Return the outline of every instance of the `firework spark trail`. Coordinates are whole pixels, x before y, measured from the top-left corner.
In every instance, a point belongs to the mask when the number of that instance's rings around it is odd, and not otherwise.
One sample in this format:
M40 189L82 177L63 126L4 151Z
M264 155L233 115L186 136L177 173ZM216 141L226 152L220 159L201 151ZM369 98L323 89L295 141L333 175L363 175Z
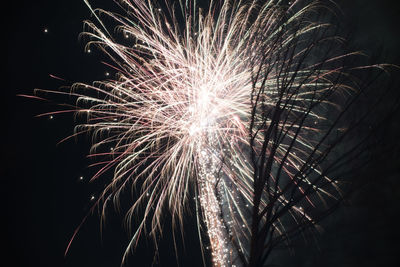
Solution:
M98 16L101 27L90 21L86 22L87 31L83 34L90 38L87 46L96 45L114 60L118 74L117 79L94 83L93 85L76 84L70 94L77 97L77 105L88 118L88 123L77 126L77 131L93 131L94 139L99 141L91 147L94 154L104 146L113 144L112 159L106 163L93 178L94 180L113 167L115 175L99 199L105 199L103 214L110 198L118 204L118 197L122 190L130 181L141 186L142 191L128 213L128 224L139 206L144 203L144 216L134 234L127 250L135 245L140 234L146 230L146 224L151 220L151 234L162 230L160 222L163 207L167 205L173 216L174 225L183 220L185 204L189 198L190 187L197 190L215 266L228 266L233 263L232 256L236 257L231 240L235 239L237 246L245 255L250 223L246 211L252 204L253 169L249 161L248 125L252 115L251 96L254 89L267 87L268 91L262 93L263 105L273 108L278 101L286 100L290 105L287 118L293 118L291 122L282 121L279 125L285 132L288 140L279 146L274 161L282 166L289 179L306 163L301 156L303 150L309 151L314 149L313 143L307 139L308 134L316 133L317 129L311 126L304 127L307 134L298 137L295 132L297 115L307 111L307 103L312 102L315 96L332 89L331 75L339 71L335 69L320 69L315 73L312 66L299 66L296 59L304 57L308 51L299 45L301 37L325 27L322 23L306 22L302 19L316 8L318 1L287 1L273 0L265 1L261 4L257 1L211 1L207 10L201 12L195 1L179 1L182 18L178 18L175 5L167 5L167 12L153 5L151 1L135 0L120 0L121 6L129 13L126 17L102 10L98 13L85 1L94 14L105 14L121 25L117 28L125 36L134 38L135 42L128 46L115 41ZM279 88L289 80L293 89L280 99ZM294 206L291 212L303 214L309 220L313 220L301 208ZM324 116L308 111L308 116L319 121L325 120ZM294 51L290 58L280 57L283 51ZM291 139L296 141L296 146L289 152ZM326 190L317 188L322 195L331 195ZM284 231L283 227L275 224L277 233ZM256 139L255 150L262 144L262 140ZM300 183L311 184L311 180L302 178ZM280 203L287 203L283 194L279 199ZM260 202L264 209L267 205L267 199ZM313 167L314 172L319 172L318 167ZM268 77L258 79L253 76Z
M230 266L230 258L228 257L229 245L227 238L228 236L221 217L222 212L221 211L220 204L217 198L218 183L219 179L218 174L218 169L221 162L219 158L215 158L214 151L207 152L203 149L206 147L212 146L212 136L210 136L207 145L198 148L201 152L198 160L200 168L198 181L200 202L203 212L208 235L210 240L210 243L214 265L219 266Z

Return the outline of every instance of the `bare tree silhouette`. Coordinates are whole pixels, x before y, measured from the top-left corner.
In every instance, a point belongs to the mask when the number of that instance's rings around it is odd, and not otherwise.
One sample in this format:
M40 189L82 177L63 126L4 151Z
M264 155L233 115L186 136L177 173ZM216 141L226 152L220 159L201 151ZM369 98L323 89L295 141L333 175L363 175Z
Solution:
M318 17L305 15L289 26L284 16L273 28L275 38L262 48L263 60L253 62L252 80L253 88L251 99L252 112L249 127L250 160L253 170L252 205L249 234L248 249L238 252L244 266L265 266L274 249L282 245L289 246L291 239L299 235L306 235L308 231L318 231L318 223L337 209L356 188L366 182L359 179L368 163L377 159L372 152L373 147L377 146L376 133L389 123L399 111L399 96L395 85L388 83L386 74L391 65L364 63L367 61L361 53L353 52L346 52L346 45L338 35L338 29L331 23L322 23L327 18L332 19L330 11L322 12L326 6L320 5ZM267 38L268 33L260 31L257 35L260 39ZM311 29L304 34L305 24Z

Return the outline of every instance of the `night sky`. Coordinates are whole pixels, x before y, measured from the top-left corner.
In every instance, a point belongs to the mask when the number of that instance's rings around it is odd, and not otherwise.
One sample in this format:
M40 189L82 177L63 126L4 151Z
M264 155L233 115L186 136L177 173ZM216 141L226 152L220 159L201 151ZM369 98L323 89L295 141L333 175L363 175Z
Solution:
M87 157L90 140L87 136L56 145L59 141L73 133L74 120L72 115L62 115L35 117L40 114L61 109L53 103L33 100L18 96L20 94L32 95L35 88L54 89L76 82L87 82L107 78L106 73L114 73L100 61L107 60L98 52L84 53L85 42L77 38L83 27L82 21L90 18L90 12L82 0L58 1L12 1L11 7L3 8L3 27L7 30L3 38L7 43L6 84L2 86L4 107L1 134L2 149L1 174L2 184L1 189L4 208L2 219L5 224L2 237L5 255L12 262L6 266L86 266L119 266L122 255L128 242L128 236L122 225L123 216L109 209L109 220L101 236L97 212L89 217L74 241L68 254L64 258L64 252L74 231L87 213L102 187L101 183L88 184L88 180L95 170L87 167L91 162ZM396 157L392 155L388 164L393 171L382 171L382 176L361 189L347 206L337 212L324 222L326 232L319 237L319 250L312 244L297 245L296 253L282 261L282 266L394 266L400 247L398 214L400 201L399 152ZM344 2L343 9L353 45L372 54L378 53L381 59L389 63L400 64L400 4L395 0L349 0ZM185 239L185 247L178 247L180 266L202 266L194 217L188 216ZM166 217L165 235L160 244L160 261L154 266L177 266L168 217ZM154 247L151 240L140 239L141 244L128 260L129 266L152 266ZM398 149L399 123L395 119L384 134L385 144ZM91 1L94 7L113 7L112 1ZM61 77L66 81L54 79L50 75Z

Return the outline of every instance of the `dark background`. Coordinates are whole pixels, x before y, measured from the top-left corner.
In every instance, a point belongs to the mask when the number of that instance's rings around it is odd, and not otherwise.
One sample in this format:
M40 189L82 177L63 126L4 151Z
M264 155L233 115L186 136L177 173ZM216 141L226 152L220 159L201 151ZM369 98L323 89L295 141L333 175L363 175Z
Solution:
M105 78L108 67L100 63L101 57L98 52L84 53L84 41L78 39L83 20L90 18L90 12L82 0L60 1L14 1L14 2L7 9L3 9L3 26L6 30L2 38L7 42L5 83L2 87L4 114L1 124L1 171L3 207L2 220L5 224L2 236L5 256L2 261L11 260L6 266L119 266L122 255L128 242L128 236L122 226L122 216L110 210L109 220L101 237L98 214L90 216L75 239L68 254L64 258L64 252L74 231L87 213L92 203L91 196L98 196L100 185L88 184L88 178L94 172L86 166L91 163L85 156L88 151L88 138L73 140L57 145L60 140L73 133L73 115L56 115L51 119L48 115L37 119L36 115L59 109L56 105L17 96L21 94L32 95L35 88L54 89L79 81L86 82ZM319 250L311 243L297 249L295 254L282 262L283 266L394 266L399 248L399 222L398 218L400 199L400 177L394 172L365 187L356 194L351 205L339 211L326 221L325 232L319 238ZM372 54L378 53L385 62L399 64L400 46L400 8L397 0L356 0L342 2L346 20L354 45ZM202 266L194 219L188 215L184 248L179 248L181 266ZM153 242L142 239L139 247L129 258L129 266L152 266L154 250ZM165 235L160 244L160 266L177 266L169 226L166 222ZM113 6L110 1L92 1L94 6L108 7ZM49 73L67 80L63 81L51 78ZM398 145L397 137L386 141Z

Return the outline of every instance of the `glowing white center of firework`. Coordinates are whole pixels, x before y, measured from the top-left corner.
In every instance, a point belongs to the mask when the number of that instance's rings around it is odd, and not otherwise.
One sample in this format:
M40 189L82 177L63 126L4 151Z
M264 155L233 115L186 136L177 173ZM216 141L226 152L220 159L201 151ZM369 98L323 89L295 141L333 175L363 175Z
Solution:
M207 107L210 103L210 93L208 89L204 86L202 87L201 87L198 99L198 105L201 107Z
M189 106L188 110L191 116L191 121L194 121L189 127L188 131L191 136L202 132L210 127L215 121L217 114L217 106L211 101L217 97L213 93L208 86L201 86L198 93L197 98L194 105Z
M196 134L196 132L200 131L199 130L199 128L194 124L192 124L189 129L189 134L192 136Z

